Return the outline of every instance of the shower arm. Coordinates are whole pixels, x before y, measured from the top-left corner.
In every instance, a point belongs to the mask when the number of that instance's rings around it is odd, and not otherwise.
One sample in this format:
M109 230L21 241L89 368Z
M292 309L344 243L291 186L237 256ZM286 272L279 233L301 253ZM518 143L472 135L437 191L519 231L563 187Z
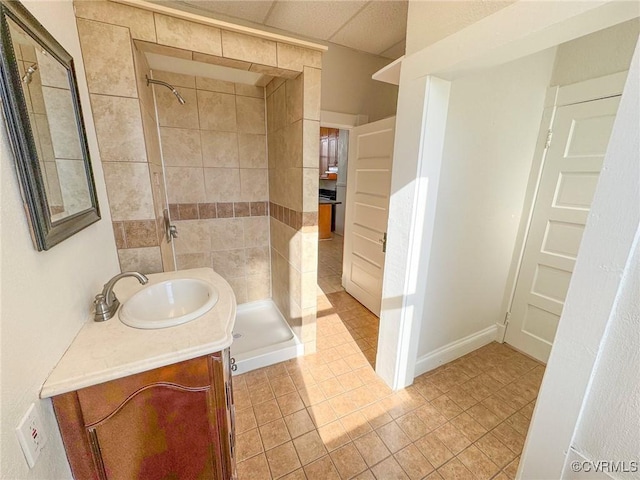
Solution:
M147 87L151 84L155 84L164 86L171 90L173 94L177 97L181 104L182 104L186 103L180 94L175 88L175 87L168 83L163 81L152 79L147 75L145 76L147 83Z

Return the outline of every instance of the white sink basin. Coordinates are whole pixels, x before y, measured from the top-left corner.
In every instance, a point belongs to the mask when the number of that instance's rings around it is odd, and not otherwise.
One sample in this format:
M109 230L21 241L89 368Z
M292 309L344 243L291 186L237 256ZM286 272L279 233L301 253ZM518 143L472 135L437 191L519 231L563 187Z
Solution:
M212 308L218 300L218 293L214 286L204 280L183 278L165 281L147 286L129 298L122 306L119 313L120 320L125 324L134 328L147 329L159 329L179 325L193 320L201 316Z

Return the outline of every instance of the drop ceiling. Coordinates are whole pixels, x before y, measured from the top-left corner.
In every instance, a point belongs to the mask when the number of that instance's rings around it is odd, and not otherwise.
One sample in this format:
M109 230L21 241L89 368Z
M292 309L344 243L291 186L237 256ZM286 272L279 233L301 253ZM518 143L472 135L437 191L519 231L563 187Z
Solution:
M236 0L229 1L193 0L154 0L155 3L201 15L268 30L283 32L315 41L328 42L392 59L396 59L404 54L408 2L404 0L345 0L341 1L321 0Z

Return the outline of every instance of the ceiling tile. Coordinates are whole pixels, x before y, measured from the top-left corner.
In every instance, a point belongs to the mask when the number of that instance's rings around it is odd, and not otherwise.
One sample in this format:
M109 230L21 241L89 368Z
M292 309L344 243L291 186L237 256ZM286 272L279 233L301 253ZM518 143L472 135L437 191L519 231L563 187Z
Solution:
M276 2L265 23L270 26L306 36L323 40L327 40L364 6L369 2L363 0L325 1L310 0L310 1L290 0Z
M245 0L241 1L233 0L220 1L200 0L186 0L179 3L197 9L242 19L258 23L263 23L271 7L274 2L267 0Z
M330 38L332 42L375 54L379 54L392 47L405 38L408 1L372 1L342 29Z

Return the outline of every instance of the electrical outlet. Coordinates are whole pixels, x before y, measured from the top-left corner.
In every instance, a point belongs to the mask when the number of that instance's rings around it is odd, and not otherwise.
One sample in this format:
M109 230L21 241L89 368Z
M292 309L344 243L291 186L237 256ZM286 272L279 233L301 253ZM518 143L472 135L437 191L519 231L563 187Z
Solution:
M31 404L25 415L16 428L16 433L29 467L33 468L39 456L47 441L47 437L43 428L43 424L34 404Z

